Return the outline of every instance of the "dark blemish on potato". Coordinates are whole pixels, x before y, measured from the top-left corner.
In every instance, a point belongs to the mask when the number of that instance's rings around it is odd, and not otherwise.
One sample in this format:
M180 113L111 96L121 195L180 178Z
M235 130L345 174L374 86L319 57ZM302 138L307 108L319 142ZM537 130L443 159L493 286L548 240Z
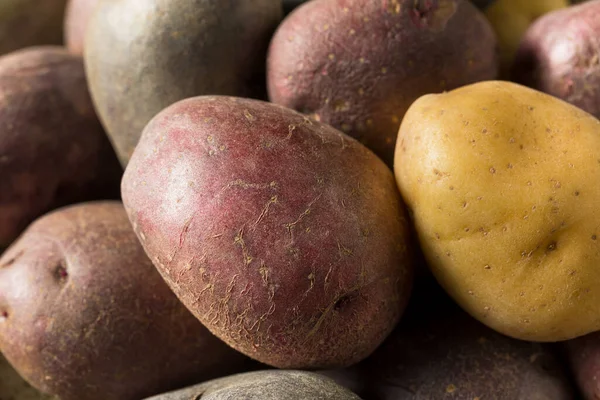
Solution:
M556 250L557 246L557 243L554 241L550 243L547 247L547 252L550 252Z
M467 201L464 201L462 205L463 208L466 208L468 204Z
M483 128L482 133L485 134L489 131L485 128Z
M591 239L595 241L596 239L597 241L597 235L595 234L594 233L591 237Z
M535 107L531 106L529 106L527 107L529 111L531 111L535 110Z
M524 147L521 143L521 145L519 145L519 147L522 151L524 148Z
M435 233L435 236L437 240L440 240L440 236L439 233Z
M0 322L2 322L7 319L8 319L9 315L10 314L6 311L2 311L0 314Z
M453 191L451 190L454 190L454 186L451 186L450 185L449 190Z
M335 302L333 309L338 312L340 311L351 301L353 296L350 294L348 294L341 297Z
M60 261L58 265L55 267L54 271L54 275L57 280L63 282L68 278L68 273L63 261Z
M579 196L580 194L580 192L579 191L575 191L574 194L574 196Z
M0 265L0 269L9 267L12 265L24 254L24 250L20 250L17 254L6 262L4 264Z

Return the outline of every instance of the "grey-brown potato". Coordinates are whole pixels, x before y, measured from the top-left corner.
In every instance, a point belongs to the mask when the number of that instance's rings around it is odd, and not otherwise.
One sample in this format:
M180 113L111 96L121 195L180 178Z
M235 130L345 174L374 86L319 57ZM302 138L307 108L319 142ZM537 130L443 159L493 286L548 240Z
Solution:
M99 114L123 165L127 164L144 127L159 111L177 101L194 96L208 94L234 95L244 97L265 97L265 56L270 38L282 16L282 0L108 0L100 3L89 25L86 39L85 60L92 96Z
M600 118L600 0L593 0L546 14L533 23L526 33L521 43L513 68L513 80L567 101L595 116Z
M42 393L35 389L25 381L18 374L0 353L0 399L5 400L51 400L54 398Z
M246 370L249 360L228 347L216 338L191 315L170 290L145 254L132 229L121 202L94 202L67 207L48 214L34 222L0 259L0 350L23 377L41 391L59 396L61 400L135 400L204 380Z
M230 400L234 399L253 400L361 400L357 395L337 384L332 380L324 376L309 372L289 370L274 370L272 371L259 371L235 375L215 380L177 391L156 396L146 400Z
M380 156L388 165L392 164L397 133L404 114L412 102L422 95L452 89L466 84L495 78L497 74L496 40L492 28L482 13L467 0L312 0L302 5L286 18L275 34L271 43L267 63L267 81L270 100L307 114L315 119L329 124L356 138Z
M106 135L96 115L88 92L82 60L60 47L46 46L25 49L0 57L0 248L8 246L35 218L50 210L64 205L87 200L119 198L119 186L122 170Z
M64 23L64 29L65 45L73 54L82 55L83 53L85 34L96 5L99 3L99 0L69 0L67 7Z
M391 172L380 159L357 141L332 128L286 108L262 101L221 96L201 96L176 103L159 114L147 126L127 168L122 183L122 194L128 215L147 253L180 299L212 332L238 350L262 362L279 368L326 369L350 365L369 355L391 331L403 312L412 282L412 254L408 245L408 219Z
M0 55L8 53L26 47L40 45L57 45L62 43L63 31L63 19L67 0L0 0Z

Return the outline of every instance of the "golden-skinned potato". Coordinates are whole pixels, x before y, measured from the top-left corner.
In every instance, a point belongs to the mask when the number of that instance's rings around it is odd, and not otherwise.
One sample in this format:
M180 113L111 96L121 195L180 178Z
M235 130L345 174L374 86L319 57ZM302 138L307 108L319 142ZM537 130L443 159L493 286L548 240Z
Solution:
M557 341L575 337L600 329L600 184L600 121L566 102L514 83L491 81L467 86L444 94L423 96L411 106L400 128L395 157L395 172L398 185L411 211L423 250L436 278L458 303L473 316L497 331L516 338L534 341Z

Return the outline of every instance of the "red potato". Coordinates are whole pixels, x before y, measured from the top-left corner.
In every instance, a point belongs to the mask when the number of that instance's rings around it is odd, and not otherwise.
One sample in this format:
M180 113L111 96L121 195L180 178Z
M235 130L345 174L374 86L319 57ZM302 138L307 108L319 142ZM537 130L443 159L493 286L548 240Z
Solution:
M65 44L71 53L79 55L83 55L84 44L84 40L88 24L93 14L94 9L100 0L70 0L67 7L64 23Z
M535 22L526 33L521 43L512 72L513 80L567 101L599 118L600 116L600 0L595 0L547 14Z
M408 227L407 218L391 172L372 152L353 139L332 128L283 107L261 101L219 96L204 96L181 101L161 112L147 126L126 170L122 183L122 194L129 217L147 253L181 301L215 334L236 349L262 362L281 368L331 368L353 364L366 357L383 341L399 319L407 300L412 278L411 253L407 247Z
M495 35L485 16L466 0L313 0L302 5L286 18L273 37L267 59L267 78L269 97L271 101L299 111L341 130L360 141L391 165L399 126L404 114L412 102L422 95L452 89L466 84L495 78L498 70Z

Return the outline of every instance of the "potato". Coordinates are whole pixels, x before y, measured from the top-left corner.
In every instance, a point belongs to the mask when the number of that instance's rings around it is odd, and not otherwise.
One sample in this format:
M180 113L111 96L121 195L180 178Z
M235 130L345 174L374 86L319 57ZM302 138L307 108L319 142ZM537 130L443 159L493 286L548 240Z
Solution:
M576 399L574 389L568 380L565 371L552 351L544 345L514 340L499 334L479 323L456 307L451 300L438 294L441 289L433 287L428 289L417 287L415 291L416 298L412 298L405 317L400 325L376 352L361 365L367 388L361 395L368 400L416 400L449 399L458 400L491 399L506 400L510 399L563 400Z
M33 388L21 378L0 353L0 399L5 400L51 400L53 398L40 392Z
M591 334L565 342L564 346L571 368L573 371L579 387L586 400L597 400L600 396L600 332L596 332Z
M41 391L59 396L61 400L79 399L134 400L243 369L247 359L218 340L191 315L170 290L143 251L131 227L121 202L95 202L68 207L46 215L33 223L0 259L0 350L25 379Z
M48 46L22 50L0 57L0 248L7 246L37 217L50 210L64 205L86 200L119 198L119 186L122 170L101 125L96 116L88 93L82 61L61 48Z
M580 109L546 94L510 82L483 82L458 89L445 94L423 96L411 106L400 129L396 154L395 173L402 195L410 208L423 251L436 278L463 308L483 323L508 336L531 341L556 341L569 339L600 329L600 316L597 305L600 301L600 262L599 217L600 186L595 183L600 177L600 122Z
M355 363L369 354L381 343L399 319L409 295L412 273L411 255L407 246L408 224L392 173L376 156L355 140L328 126L311 120L289 109L261 101L221 96L201 96L176 103L156 116L146 128L123 177L122 194L128 215L147 253L181 301L216 335L238 350L264 363L281 368L335 368Z
M122 164L126 165L145 125L161 110L175 102L193 96L207 94L235 95L247 97L264 96L264 64L269 40L283 14L281 0L226 1L217 0L112 0L100 3L89 24L86 40L85 60L92 96L101 119L116 149Z
M513 69L513 79L521 83L565 100L594 115L600 117L600 58L600 1L596 0L550 13L536 21L527 32L520 46Z
M65 7L67 0L0 0L0 54L5 54L26 47L40 45L57 45L62 43L62 25Z
M65 44L71 53L79 55L83 55L84 41L86 31L93 12L99 0L69 0L67 7L64 24Z
M235 375L207 382L199 385L153 397L146 400L188 400L192 399L213 400L227 400L234 399L255 400L312 400L316 399L339 400L361 400L358 396L338 385L332 380L320 375L308 372L288 370L288 371L275 370L271 371L259 371Z
M496 78L497 68L494 34L484 16L466 0L415 1L411 0L313 0L300 7L281 24L273 38L268 55L268 88L270 100L310 115L314 119L330 124L362 142L391 166L393 161L394 146L400 122L411 103L423 94L443 91L481 80Z

